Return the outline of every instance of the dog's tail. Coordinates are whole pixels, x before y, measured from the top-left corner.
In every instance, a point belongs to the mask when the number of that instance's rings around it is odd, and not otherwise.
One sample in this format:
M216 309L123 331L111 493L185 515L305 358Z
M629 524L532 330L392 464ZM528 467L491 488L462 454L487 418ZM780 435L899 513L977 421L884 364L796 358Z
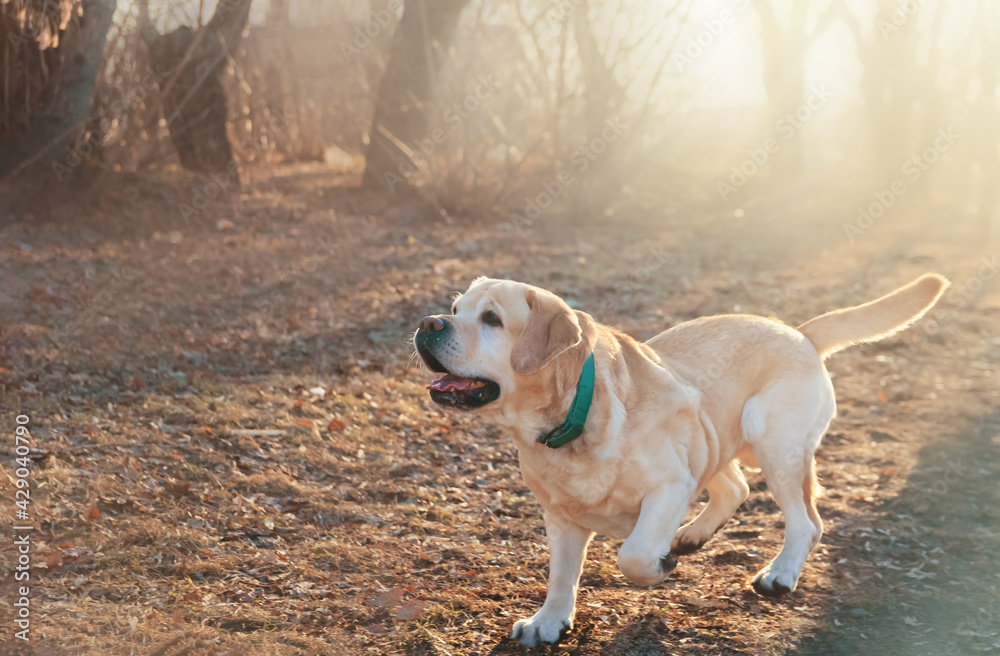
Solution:
M825 357L849 345L879 340L905 328L933 306L950 283L939 274L925 274L913 282L882 297L862 305L836 310L807 321L798 328L813 344L821 356Z

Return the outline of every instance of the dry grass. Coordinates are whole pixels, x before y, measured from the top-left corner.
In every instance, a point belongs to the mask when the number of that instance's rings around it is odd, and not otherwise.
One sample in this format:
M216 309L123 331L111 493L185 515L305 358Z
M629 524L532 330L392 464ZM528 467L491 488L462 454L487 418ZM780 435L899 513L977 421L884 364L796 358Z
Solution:
M684 215L671 225L628 225L614 231L552 218L525 235L500 225L447 223L334 190L312 168L290 167L255 173L261 184L214 209L204 225L172 223L158 198L139 198L125 221L102 213L59 230L27 225L9 225L0 263L5 311L0 337L5 435L16 411L31 415L33 446L33 634L36 654L528 654L505 637L515 619L534 613L544 597L547 557L539 508L520 479L514 446L491 425L432 406L405 341L414 323L481 272L541 283L642 338L692 316L738 310L800 321L836 306L867 300L931 268L961 282L976 270L978 256L927 235L901 251L886 248L912 227L888 225L854 247L830 239L840 228L836 218L815 216L812 238L765 219L733 225L728 217ZM887 586L876 552L889 547L865 537L894 522L887 506L904 488L922 445L959 433L955 421L990 414L999 346L988 332L1000 307L996 291L984 291L973 305L945 297L953 317L937 335L911 348L905 339L851 350L831 360L841 412L819 454L828 532L805 568L799 592L771 601L753 595L748 580L780 548L781 519L760 478L751 475L752 495L727 528L655 590L637 590L614 568L616 541L598 538L584 571L576 628L561 645L538 653L605 654L781 654L809 637L861 631L841 614L899 589ZM4 546L0 623L10 627L14 551ZM655 245L669 258L642 277ZM635 283L629 296L607 303L621 281ZM235 229L216 230L216 218L232 219ZM6 475L2 495L13 497Z

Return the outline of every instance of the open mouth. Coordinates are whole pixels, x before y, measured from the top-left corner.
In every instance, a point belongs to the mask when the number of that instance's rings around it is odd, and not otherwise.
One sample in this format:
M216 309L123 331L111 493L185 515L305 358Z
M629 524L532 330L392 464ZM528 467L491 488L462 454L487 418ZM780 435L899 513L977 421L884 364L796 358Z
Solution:
M438 404L455 407L461 409L472 409L481 407L497 399L500 393L500 387L496 382L486 378L460 376L449 372L430 352L423 348L418 348L418 352L426 364L435 372L445 374L428 385L431 399Z

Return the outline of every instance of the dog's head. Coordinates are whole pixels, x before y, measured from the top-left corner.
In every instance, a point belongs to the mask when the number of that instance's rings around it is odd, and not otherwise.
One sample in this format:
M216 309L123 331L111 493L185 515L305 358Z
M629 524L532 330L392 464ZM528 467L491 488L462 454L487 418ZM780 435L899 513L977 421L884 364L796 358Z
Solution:
M583 331L577 314L559 297L543 289L512 281L480 278L473 281L469 289L454 301L451 314L424 317L413 339L416 349L428 368L443 375L429 386L431 398L437 403L463 409L490 408L502 409L533 392L542 393L545 388L543 381L558 375L562 360L582 361L586 356L574 359L570 354L581 350Z

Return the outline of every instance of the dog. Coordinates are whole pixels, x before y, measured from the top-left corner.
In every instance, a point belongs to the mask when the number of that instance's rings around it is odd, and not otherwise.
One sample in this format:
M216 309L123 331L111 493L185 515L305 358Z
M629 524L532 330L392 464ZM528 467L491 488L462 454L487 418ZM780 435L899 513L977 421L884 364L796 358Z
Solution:
M823 314L794 329L775 320L749 315L708 316L679 324L642 343L575 310L555 294L529 284L479 277L453 303L450 314L424 317L414 336L415 349L428 368L442 375L429 385L431 399L440 405L475 411L507 430L517 447L523 479L542 505L550 552L549 588L541 609L532 617L515 622L511 636L527 646L556 641L572 627L578 585L589 541L596 532L624 540L616 560L621 573L639 587L662 582L677 563L674 557L697 550L726 523L750 494L739 464L761 470L785 520L784 544L779 554L753 578L756 593L773 597L795 590L805 559L822 537L823 525L815 505L818 489L813 455L835 412L835 394L823 359L845 346L882 339L908 326L932 307L950 283L938 274L928 274L872 302ZM688 505L703 489L709 493L708 505L690 522L681 526Z

